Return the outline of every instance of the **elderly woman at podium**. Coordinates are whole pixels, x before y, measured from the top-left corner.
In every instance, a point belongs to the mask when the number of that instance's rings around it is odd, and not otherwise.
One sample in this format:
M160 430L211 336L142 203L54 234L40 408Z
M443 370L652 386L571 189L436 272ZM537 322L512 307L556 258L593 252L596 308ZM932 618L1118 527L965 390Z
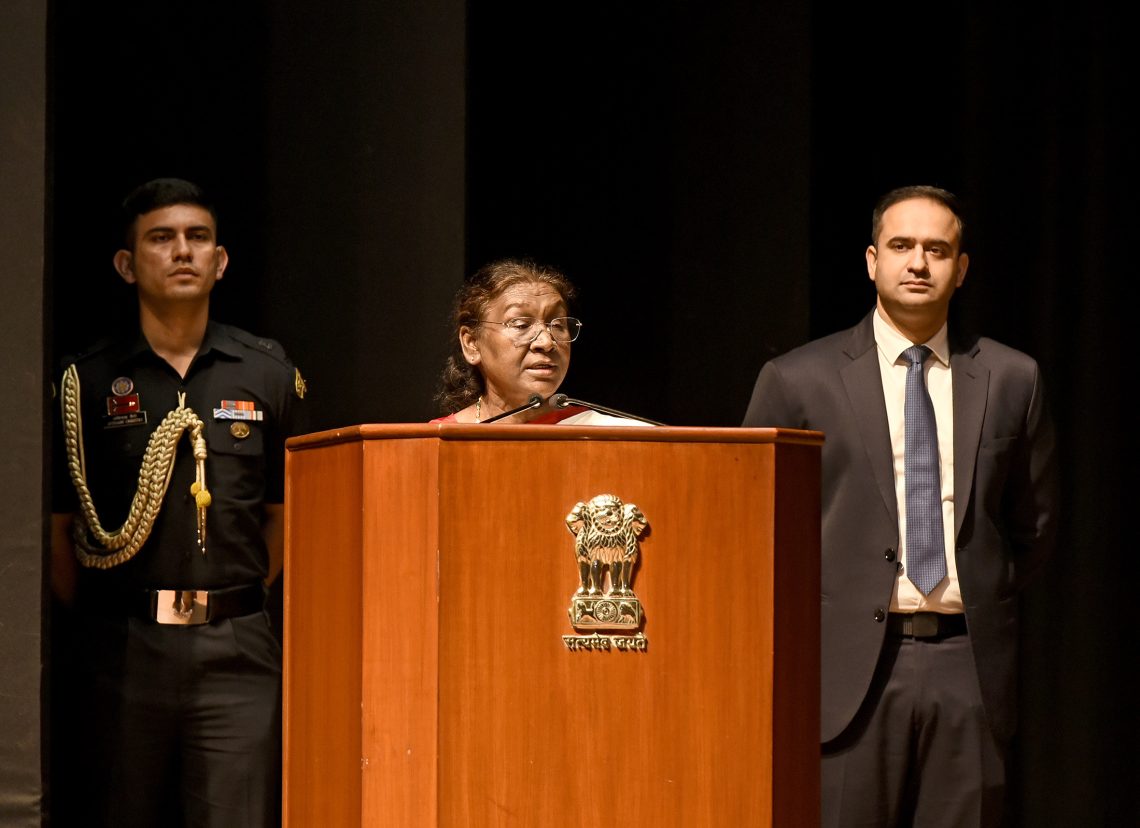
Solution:
M503 259L481 267L457 293L452 311L453 345L443 370L437 399L444 415L431 422L472 423L598 425L635 425L652 424L595 406L570 404L558 391L569 369L571 345L578 337L583 323L569 313L576 291L568 279L556 269L527 260Z

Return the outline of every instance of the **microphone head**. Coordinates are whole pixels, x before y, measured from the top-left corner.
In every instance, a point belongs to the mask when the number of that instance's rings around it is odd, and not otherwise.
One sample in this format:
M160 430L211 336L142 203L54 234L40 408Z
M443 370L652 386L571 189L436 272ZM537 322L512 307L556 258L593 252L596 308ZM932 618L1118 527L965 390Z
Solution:
M550 403L553 408L558 409L563 409L569 406L569 399L567 395L562 393L554 394L550 399Z
M535 393L529 397L526 405L529 408L540 406L543 402L543 398L539 394Z

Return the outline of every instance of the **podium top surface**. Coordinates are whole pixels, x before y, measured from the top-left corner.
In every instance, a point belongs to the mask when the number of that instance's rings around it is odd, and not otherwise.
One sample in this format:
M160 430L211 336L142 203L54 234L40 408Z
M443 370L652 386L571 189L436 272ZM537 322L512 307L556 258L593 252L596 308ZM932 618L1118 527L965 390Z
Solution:
M360 424L292 437L286 443L287 450L298 451L338 443L373 440L431 438L456 441L559 441L576 440L642 442L713 443L778 443L822 446L824 438L823 432L781 428L686 427L678 426L642 427L531 425L398 423L394 424Z

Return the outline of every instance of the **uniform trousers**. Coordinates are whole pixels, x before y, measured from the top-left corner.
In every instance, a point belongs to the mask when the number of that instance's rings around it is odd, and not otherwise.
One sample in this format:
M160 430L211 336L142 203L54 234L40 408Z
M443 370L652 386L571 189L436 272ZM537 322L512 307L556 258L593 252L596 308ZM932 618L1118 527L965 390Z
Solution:
M196 626L159 625L144 619L87 618L80 635L82 722L85 794L92 806L85 824L132 828L178 827L255 828L280 825L281 650L264 612Z
M920 639L889 634L867 697L851 725L836 739L823 745L822 774L822 828L917 826L924 828L957 828L1001 826L1005 780L1005 750L995 741L985 715L969 638L966 634L937 639Z

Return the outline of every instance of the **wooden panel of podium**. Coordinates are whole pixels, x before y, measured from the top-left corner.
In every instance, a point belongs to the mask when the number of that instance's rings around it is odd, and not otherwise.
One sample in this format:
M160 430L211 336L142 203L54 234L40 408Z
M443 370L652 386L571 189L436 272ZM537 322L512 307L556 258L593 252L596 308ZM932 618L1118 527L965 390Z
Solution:
M292 439L287 451L283 814L288 828L360 826L799 826L819 823L819 433L773 429L367 424ZM568 513L602 494L613 495L645 516L629 597L637 606L637 630L576 629L570 622L581 578ZM591 603L595 615L612 617L614 603Z

